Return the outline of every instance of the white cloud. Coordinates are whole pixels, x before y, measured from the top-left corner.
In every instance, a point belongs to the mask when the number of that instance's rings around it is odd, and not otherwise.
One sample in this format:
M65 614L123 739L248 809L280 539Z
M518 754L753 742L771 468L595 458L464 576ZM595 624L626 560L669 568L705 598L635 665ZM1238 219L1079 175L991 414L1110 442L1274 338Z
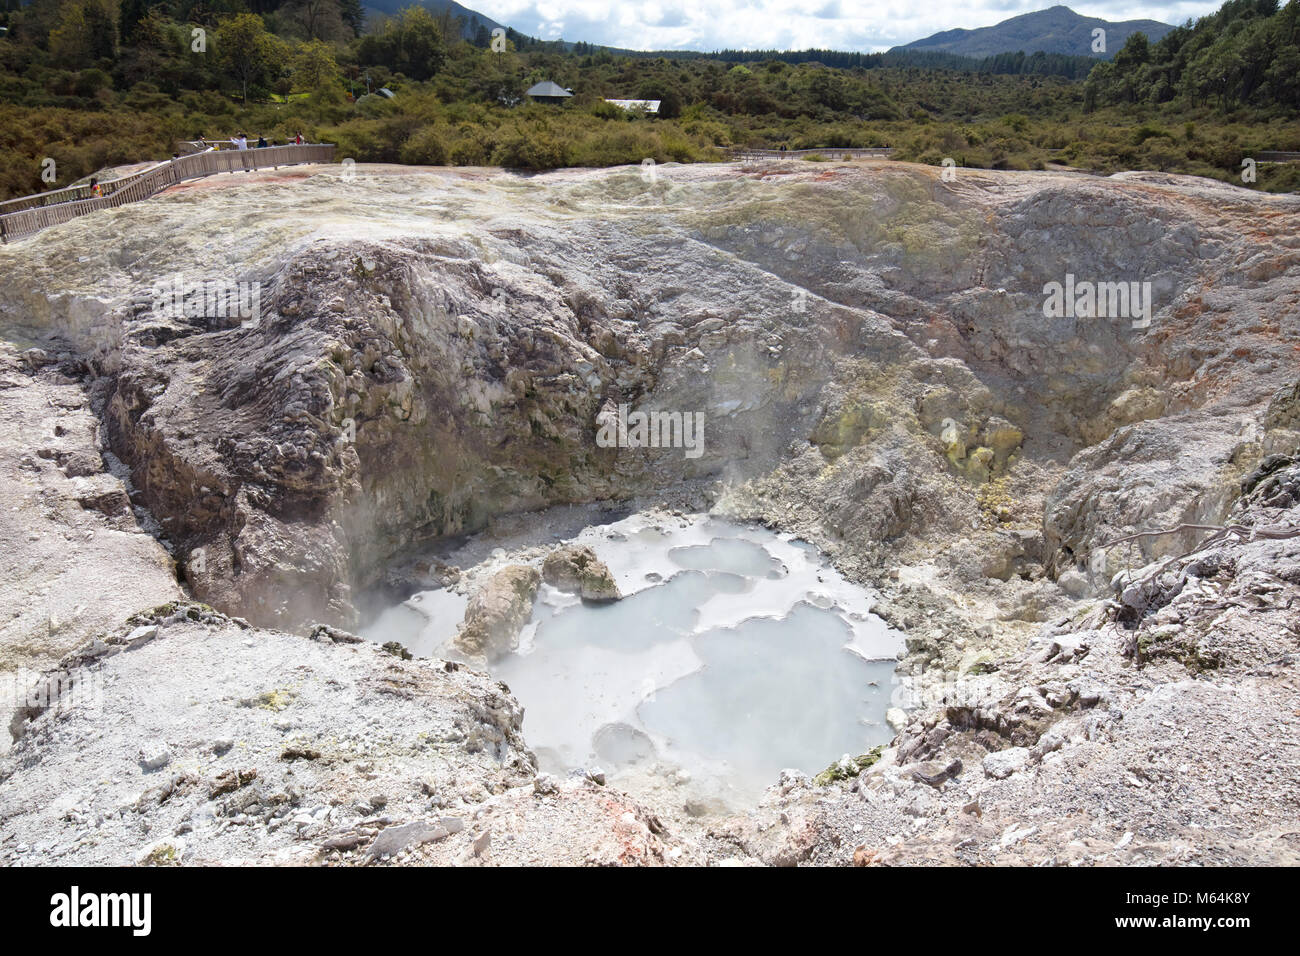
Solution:
M632 3L604 0L470 0L468 6L523 33L548 39L580 40L629 49L791 49L822 48L876 52L948 29L988 26L1016 15L1052 6L1051 0L970 0L959 5L918 3L914 0L810 0L667 0ZM1175 24L1217 10L1221 2L1128 3L1123 0L1082 0L1070 6L1078 13L1112 20L1153 19Z

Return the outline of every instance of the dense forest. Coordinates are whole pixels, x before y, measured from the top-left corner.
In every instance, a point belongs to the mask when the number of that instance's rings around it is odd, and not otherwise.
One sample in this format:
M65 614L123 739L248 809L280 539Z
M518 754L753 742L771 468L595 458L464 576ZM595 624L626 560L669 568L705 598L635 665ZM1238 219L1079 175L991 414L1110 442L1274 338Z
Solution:
M1294 0L1281 9L1277 0L1230 0L1216 12L1187 27L1177 28L1152 45L1143 34L1135 34L1111 62L1098 64L1087 78L1085 103L1090 107L1105 104L1177 104L1187 107L1206 101L1225 111L1250 106L1280 116L1293 117L1300 104L1300 6Z
M1300 0L1237 0L1151 44L1136 34L1110 62L1029 52L975 61L940 53L745 52L629 54L576 43L534 40L511 31L495 43L485 28L466 38L462 23L417 7L368 23L359 0L32 0L0 2L0 197L65 186L102 169L171 155L180 140L245 133L284 143L300 130L311 140L339 143L339 155L366 162L511 166L525 168L718 159L730 145L802 148L888 145L903 159L994 168L1034 169L1055 165L1105 172L1133 168L1186 172L1239 182L1242 159L1262 150L1300 150ZM1290 190L1300 185L1300 167L1260 164L1254 188ZM523 92L539 80L552 80L575 93L562 107L528 102ZM659 117L626 112L604 98L659 99ZM52 158L57 175L41 177Z

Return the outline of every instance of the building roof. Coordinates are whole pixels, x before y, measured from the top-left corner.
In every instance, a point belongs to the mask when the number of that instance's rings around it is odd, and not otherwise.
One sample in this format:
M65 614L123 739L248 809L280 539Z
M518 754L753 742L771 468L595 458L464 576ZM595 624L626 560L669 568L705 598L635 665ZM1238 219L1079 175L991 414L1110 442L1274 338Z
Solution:
M604 101L630 111L635 110L642 110L648 113L655 114L659 112L661 101L657 100L621 99L607 99Z
M550 81L544 81L535 85L526 92L526 95L532 97L568 97L573 96L571 92Z

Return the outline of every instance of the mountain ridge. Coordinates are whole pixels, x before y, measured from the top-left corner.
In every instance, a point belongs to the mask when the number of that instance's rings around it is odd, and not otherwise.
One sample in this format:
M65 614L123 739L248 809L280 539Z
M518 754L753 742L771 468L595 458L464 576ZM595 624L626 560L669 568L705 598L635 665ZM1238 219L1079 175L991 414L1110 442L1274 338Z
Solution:
M1116 21L1084 16L1063 5L1015 16L991 26L970 29L956 28L890 48L886 54L946 54L975 61L1010 53L1046 53L1109 59L1120 49L1132 34L1142 31L1153 43L1175 28L1171 25L1148 19ZM454 0L367 0L364 8L370 29L382 18L394 15L407 6L421 6L437 16L446 13L462 21L461 37L472 42L486 43L483 31L512 28ZM587 43L592 50L605 50L615 55L688 57L713 55L707 50L683 50L640 51ZM1093 31L1099 28L1106 31L1106 50L1093 52ZM552 40L567 51L580 40ZM525 34L516 34L529 42L538 42Z
M913 42L894 47L889 52L926 50L979 58L1005 53L1023 52L1028 54L1038 52L1093 56L1107 59L1120 49L1133 33L1142 32L1154 43L1175 27L1153 20L1110 21L1081 15L1063 4L1046 9L1018 15L991 26L972 29L959 28L940 32ZM1104 51L1093 51L1093 29L1106 30L1106 47Z
M500 23L478 11L465 6L453 0L366 0L363 8L366 14L367 25L372 24L380 17L392 16L407 6L422 6L436 16L447 11L464 21L462 36L468 40L473 40L481 27L490 32L496 28L505 28L505 24Z

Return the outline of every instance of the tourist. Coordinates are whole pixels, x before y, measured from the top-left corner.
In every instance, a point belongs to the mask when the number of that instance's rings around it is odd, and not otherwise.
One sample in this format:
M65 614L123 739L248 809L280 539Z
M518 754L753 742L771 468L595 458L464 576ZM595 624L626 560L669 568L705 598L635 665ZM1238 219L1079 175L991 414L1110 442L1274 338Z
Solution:
M96 198L102 198L103 194L102 189L99 184L97 178L91 178L89 185L89 190L91 195Z
M269 147L265 138L260 134L257 142L256 147L260 149Z
M249 148L246 134L241 132L236 135L234 142L235 149L242 152L246 152ZM244 155L241 159L243 166L243 171L247 172L251 172L248 155Z
M305 142L301 132L296 133L294 141L295 145L301 145Z

